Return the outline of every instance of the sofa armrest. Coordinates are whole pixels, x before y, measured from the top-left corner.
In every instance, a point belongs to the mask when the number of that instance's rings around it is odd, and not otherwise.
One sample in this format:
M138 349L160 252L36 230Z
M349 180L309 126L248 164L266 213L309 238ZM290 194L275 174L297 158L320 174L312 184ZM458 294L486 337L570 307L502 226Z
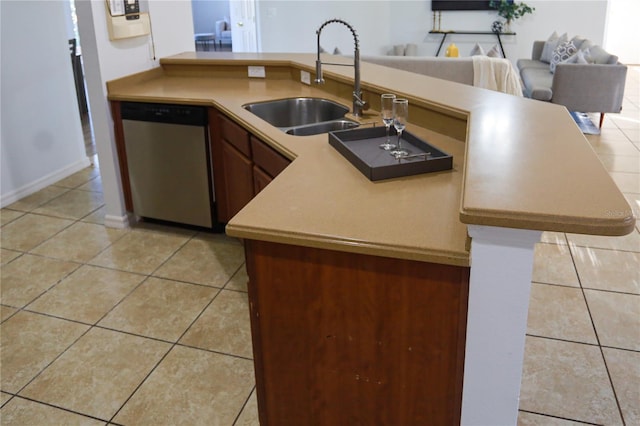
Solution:
M536 60L540 60L544 48L545 42L546 41L534 41L532 49L532 52L531 59Z
M565 64L561 63L556 66L552 84L552 103L561 104L571 111L590 112L608 112L617 113L621 111L624 92L627 66L619 63L615 65L597 64Z

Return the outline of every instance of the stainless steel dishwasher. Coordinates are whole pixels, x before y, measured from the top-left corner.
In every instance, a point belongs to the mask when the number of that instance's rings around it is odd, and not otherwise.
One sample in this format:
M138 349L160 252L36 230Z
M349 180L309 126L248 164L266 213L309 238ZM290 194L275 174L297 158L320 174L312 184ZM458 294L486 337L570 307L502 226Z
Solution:
M207 125L207 110L203 107L131 102L121 102L121 111L128 168L134 213L140 217L210 228L215 226L213 179L211 171L210 149Z

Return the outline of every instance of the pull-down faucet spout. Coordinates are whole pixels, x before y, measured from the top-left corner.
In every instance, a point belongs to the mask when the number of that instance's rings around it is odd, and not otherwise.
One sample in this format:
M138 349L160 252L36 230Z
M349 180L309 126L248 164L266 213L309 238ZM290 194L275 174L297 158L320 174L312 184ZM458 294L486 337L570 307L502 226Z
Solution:
M358 117L362 116L363 111L369 108L369 104L362 99L360 76L360 57L358 36L355 30L350 24L343 20L339 19L332 19L323 23L316 32L317 36L317 49L316 72L316 77L314 81L317 84L323 84L324 80L322 76L322 64L329 65L334 65L347 66L349 65L338 63L326 63L321 62L320 55L321 48L320 45L320 38L322 29L327 25L331 23L340 23L346 26L353 33L355 47L354 50L354 80L353 103L353 115Z

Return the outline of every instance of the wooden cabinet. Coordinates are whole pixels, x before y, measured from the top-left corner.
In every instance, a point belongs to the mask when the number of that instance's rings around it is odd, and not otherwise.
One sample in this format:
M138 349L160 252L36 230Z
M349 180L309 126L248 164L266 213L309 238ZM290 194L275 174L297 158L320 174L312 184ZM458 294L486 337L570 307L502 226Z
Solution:
M252 135L250 139L254 166L254 188L255 194L259 193L266 186L281 172L290 164L290 161L263 142Z
M258 194L261 191L271 182L273 178L259 167L255 165L253 167L253 182L254 194Z
M224 218L219 216L220 221L226 222L243 208L254 197L253 168L251 160L245 156L233 146L225 141L223 141L223 148L222 146L225 180L226 184L224 205L226 206Z
M469 268L342 252L259 241L247 240L245 244L249 287L249 296L260 425L456 425L460 423L469 279Z
M227 117L211 108L210 115L212 142L212 159L218 221L226 223L236 214L259 192L290 163L290 161Z
M249 135L247 131L211 107L209 111L209 117L211 141L211 160L213 167L213 177L217 218L219 222L225 223L253 198L253 176Z

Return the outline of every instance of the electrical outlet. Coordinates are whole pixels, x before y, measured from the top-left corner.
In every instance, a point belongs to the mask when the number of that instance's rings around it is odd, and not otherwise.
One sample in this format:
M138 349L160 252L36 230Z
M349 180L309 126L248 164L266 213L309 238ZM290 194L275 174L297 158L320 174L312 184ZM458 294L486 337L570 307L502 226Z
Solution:
M310 77L310 73L306 71L302 70L301 70L300 74L301 82L305 84L310 85L311 83Z
M248 66L248 77L253 78L264 78L266 77L265 68L264 66Z

